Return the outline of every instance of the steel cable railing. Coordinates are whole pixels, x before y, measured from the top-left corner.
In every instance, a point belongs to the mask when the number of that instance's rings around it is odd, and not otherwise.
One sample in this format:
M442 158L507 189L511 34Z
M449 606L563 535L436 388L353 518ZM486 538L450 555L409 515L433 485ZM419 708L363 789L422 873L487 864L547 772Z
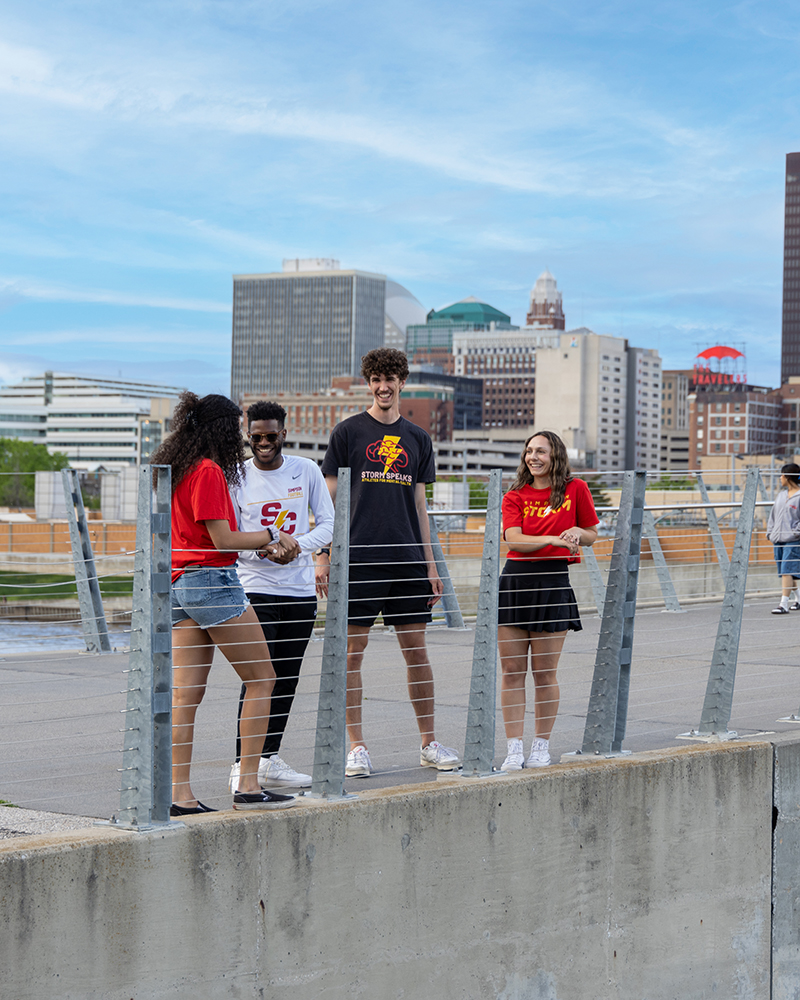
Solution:
M0 618L0 696L2 719L0 798L19 804L106 816L119 810L119 787L125 788L132 771L120 763L121 731L139 733L139 725L129 725L120 678L129 661L122 652L90 657L57 650L81 640L75 617L48 625L28 621L13 623L6 614ZM718 500L711 489L711 507L686 495L676 504L646 502L653 515L655 536L644 527L640 553L624 747L631 751L675 745L674 740L699 724L726 583L705 511L715 509L725 552L732 554L736 530L731 499ZM776 728L776 720L798 711L800 669L793 664L792 616L770 616L779 587L771 548L763 535L770 500L761 499L755 509L755 526L751 538L730 728L741 735ZM463 757L470 713L470 664L474 655L486 536L482 512L470 511L453 530L458 512L436 512L442 556L464 626L449 630L438 604L424 636L433 675L435 736ZM375 770L369 779L346 778L347 791L432 778L437 772L420 766L420 727L426 729L428 708L417 714L408 683L406 661L390 616L379 616L369 635L361 672L364 736ZM559 707L551 742L553 759L582 747L605 606L598 611L586 552L582 563L569 570L584 629L568 633L558 666ZM228 779L235 756L236 721L241 680L218 652L214 654L208 688L195 720L192 782L197 795L214 807L229 807ZM296 677L298 682L279 754L299 773L312 774L320 743L317 720L328 606L320 600L318 619ZM618 505L597 503L606 528L592 550L606 595L618 587L609 573ZM373 583L394 583L406 575L415 559L384 560ZM656 543L660 549L681 610L664 614L664 589L658 573ZM506 749L500 698L493 713L495 767L501 765ZM116 650L138 645L148 626L112 632ZM69 581L35 582L28 587L52 603ZM528 677L525 741L532 735L533 685ZM0 594L16 604L14 586L0 576ZM95 572L92 578L106 598L106 572ZM30 542L25 553L28 568L36 568L36 552ZM410 641L404 651L413 658L423 644ZM281 665L281 641L273 642L274 660ZM359 563L359 551L351 550L349 563ZM487 648L497 651L496 635ZM614 491L607 476L604 489Z

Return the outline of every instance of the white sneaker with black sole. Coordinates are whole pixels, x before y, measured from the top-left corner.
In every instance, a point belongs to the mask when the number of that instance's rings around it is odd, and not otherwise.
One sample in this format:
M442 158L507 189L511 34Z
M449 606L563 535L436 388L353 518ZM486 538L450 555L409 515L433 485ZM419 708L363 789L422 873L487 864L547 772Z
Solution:
M258 793L252 793L236 792L233 797L233 810L269 810L286 808L297 805L296 797L262 789Z

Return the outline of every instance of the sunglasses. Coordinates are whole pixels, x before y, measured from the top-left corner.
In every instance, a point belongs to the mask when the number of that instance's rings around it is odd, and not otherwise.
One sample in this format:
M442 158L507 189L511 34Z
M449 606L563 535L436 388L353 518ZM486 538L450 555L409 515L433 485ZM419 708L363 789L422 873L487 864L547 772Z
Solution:
M263 442L275 443L279 440L281 436L280 432L271 432L262 434L258 433L249 434L249 440L255 444L259 444Z

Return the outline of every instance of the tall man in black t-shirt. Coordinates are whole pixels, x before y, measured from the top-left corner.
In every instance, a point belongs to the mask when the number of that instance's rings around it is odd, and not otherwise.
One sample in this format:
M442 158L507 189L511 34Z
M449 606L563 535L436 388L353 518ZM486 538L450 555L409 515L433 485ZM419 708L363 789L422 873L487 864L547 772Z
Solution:
M365 411L347 418L335 427L321 468L334 501L339 467L351 468L350 548L346 722L351 743L345 774L352 777L367 777L372 769L362 730L362 691L361 668L372 624L381 612L385 623L393 625L407 666L408 687L421 738L420 765L449 771L459 767L459 754L435 741L434 730L434 683L425 640L425 627L443 590L431 549L425 485L436 480L432 441L425 431L400 416L399 400L409 371L406 356L400 351L381 347L362 357L362 373L373 395L373 404ZM317 581L326 586L330 562L325 552L317 556Z

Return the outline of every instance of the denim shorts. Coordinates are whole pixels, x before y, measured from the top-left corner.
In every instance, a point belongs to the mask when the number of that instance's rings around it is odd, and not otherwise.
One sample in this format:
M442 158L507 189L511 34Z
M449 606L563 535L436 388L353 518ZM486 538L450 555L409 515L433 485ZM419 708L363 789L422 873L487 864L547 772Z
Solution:
M800 578L800 545L794 544L774 544L774 553L778 571L778 575L789 575L796 578Z
M172 621L173 626L186 619L191 619L202 628L212 627L242 616L249 603L234 567L187 568L171 585Z

